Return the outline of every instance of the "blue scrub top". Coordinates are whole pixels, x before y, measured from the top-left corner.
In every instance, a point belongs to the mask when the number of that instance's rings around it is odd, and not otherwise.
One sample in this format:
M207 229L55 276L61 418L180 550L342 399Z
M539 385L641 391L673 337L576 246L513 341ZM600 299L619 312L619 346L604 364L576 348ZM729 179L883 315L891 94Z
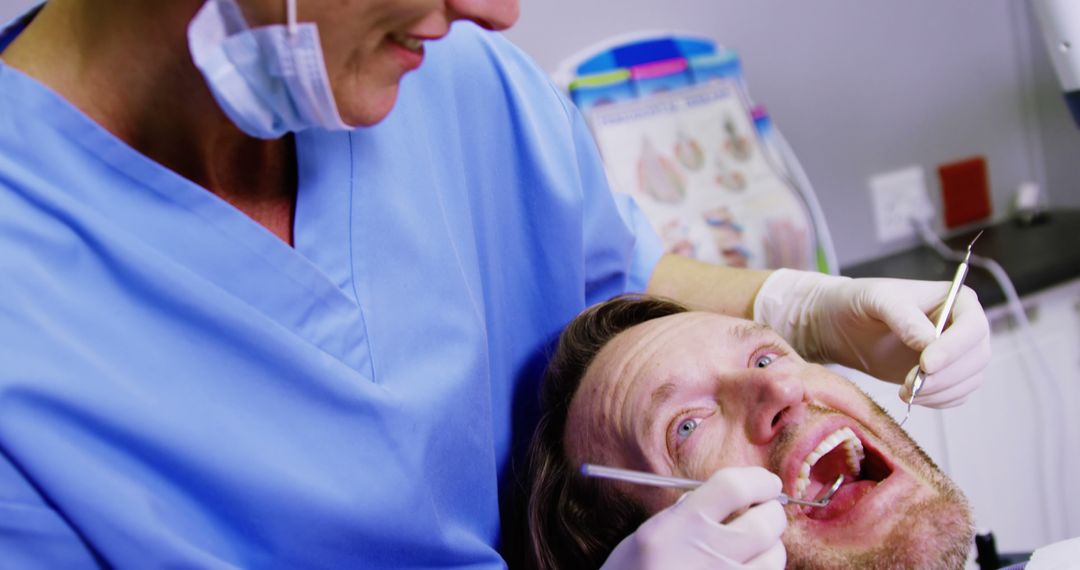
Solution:
M216 196L134 151L35 80L0 64L0 566L18 568L139 567L242 568L500 568L498 488L509 467L512 447L529 434L543 352L567 321L589 304L644 285L662 249L633 204L615 204L588 131L575 111L529 60L499 36L459 23L447 39L430 46L424 68L404 78L398 105L383 124L346 133L298 133L299 184L294 249ZM8 28L1 47L18 31Z

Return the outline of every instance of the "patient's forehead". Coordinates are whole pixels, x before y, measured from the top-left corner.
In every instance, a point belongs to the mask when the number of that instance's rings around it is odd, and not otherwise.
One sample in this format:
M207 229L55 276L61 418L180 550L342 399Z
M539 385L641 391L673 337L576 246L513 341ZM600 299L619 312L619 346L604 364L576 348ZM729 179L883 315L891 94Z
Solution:
M675 314L651 320L634 326L617 335L602 348L590 366L590 370L601 369L622 363L626 365L641 364L643 360L660 361L674 361L677 357L718 358L737 356L747 342L758 339L775 343L787 347L786 342L767 326L747 320L714 313L696 311Z
M745 367L752 347L762 344L786 346L783 340L769 328L751 321L705 312L685 312L654 319L627 329L608 342L598 353L586 371L570 406L566 442L571 454L604 455L615 447L611 440L633 440L637 434L633 431L634 418L650 408L650 398L665 397L664 386L669 384L673 390L705 380L719 371Z

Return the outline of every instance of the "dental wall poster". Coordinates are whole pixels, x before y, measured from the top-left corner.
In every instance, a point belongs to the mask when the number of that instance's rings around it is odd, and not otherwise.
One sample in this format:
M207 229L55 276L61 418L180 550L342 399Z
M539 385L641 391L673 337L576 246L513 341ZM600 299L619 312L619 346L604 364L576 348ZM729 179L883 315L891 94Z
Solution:
M813 270L815 266L813 226L802 199L772 163L760 139L737 82L720 80L592 108L587 117L600 149L612 190L633 196L663 240L669 252L724 265L755 268L791 268Z

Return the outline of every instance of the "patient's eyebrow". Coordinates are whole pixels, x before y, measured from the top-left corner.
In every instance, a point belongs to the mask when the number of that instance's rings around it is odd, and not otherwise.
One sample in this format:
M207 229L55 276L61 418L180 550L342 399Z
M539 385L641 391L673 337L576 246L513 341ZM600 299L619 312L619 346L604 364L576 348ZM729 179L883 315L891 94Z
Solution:
M667 382L653 390L650 396L648 406L645 412L645 417L646 425L650 426L654 425L658 409L671 399L676 391L677 387L673 382Z
M731 330L731 334L735 340L743 341L765 335L774 331L769 326L752 321L748 321L734 326Z

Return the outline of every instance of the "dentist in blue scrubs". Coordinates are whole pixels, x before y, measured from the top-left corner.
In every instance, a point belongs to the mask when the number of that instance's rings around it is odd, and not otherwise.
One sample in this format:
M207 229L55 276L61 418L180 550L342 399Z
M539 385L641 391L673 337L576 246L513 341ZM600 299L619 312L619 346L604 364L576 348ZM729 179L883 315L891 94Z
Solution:
M847 279L791 271L759 272L708 266L666 254L634 205L609 193L597 153L578 114L526 57L495 32L517 20L518 0L48 0L0 31L0 566L7 568L501 568L499 491L509 494L515 444L529 436L544 351L566 322L587 306L625 291L646 290L690 305L767 322L811 358L848 364L903 386L917 362L929 373L919 403L938 407L959 403L978 385L989 358L986 317L970 290L963 294L950 329L936 341L929 318L947 284ZM731 566L780 567L784 563L774 500L781 483L770 472L746 470L738 477L714 476L703 489L748 512L671 530L707 546L699 557L722 556ZM665 544L643 527L627 551L649 554L608 561L611 568L638 568L663 559Z

